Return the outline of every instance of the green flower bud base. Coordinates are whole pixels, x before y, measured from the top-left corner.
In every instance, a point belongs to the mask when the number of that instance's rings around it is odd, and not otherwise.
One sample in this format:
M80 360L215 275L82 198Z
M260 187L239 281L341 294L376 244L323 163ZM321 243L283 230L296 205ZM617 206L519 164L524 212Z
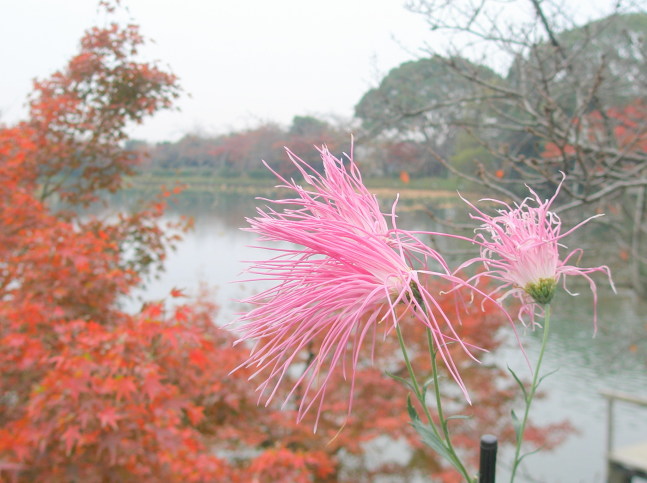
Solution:
M525 292L529 294L537 304L545 305L550 303L554 295L557 283L554 278L540 278L538 282L534 283L528 283L524 288Z

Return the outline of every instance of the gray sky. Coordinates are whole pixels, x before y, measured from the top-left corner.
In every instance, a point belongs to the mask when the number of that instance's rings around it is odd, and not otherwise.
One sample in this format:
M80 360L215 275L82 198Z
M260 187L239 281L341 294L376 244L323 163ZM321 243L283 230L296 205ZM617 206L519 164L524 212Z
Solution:
M287 125L294 115L335 115L349 118L361 96L392 68L407 60L413 59L429 36L423 19L404 10L402 0L124 0L134 21L141 26L142 33L156 42L143 53L147 60L157 59L179 76L183 89L192 96L185 96L178 102L182 112L161 113L132 130L132 136L153 141L177 139L187 132L220 133L252 126L270 119ZM84 29L103 21L97 15L96 0L2 0L0 20L0 122L11 123L25 117L25 99L31 88L32 79L45 77L63 66L76 51Z

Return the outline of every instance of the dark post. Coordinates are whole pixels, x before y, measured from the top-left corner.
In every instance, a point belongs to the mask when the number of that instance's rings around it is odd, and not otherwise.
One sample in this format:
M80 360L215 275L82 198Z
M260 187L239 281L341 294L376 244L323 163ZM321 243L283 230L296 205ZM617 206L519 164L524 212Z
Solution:
M479 483L495 483L496 454L497 452L497 438L492 435L482 435L480 443L480 456L479 479Z

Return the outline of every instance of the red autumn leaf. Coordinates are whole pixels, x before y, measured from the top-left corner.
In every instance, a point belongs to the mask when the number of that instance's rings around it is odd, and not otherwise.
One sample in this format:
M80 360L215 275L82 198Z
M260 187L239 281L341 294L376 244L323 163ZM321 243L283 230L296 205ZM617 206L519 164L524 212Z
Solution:
M161 384L159 376L149 373L144 378L142 386L143 391L147 395L150 400L155 400L158 396L162 394L166 391L165 386Z
M170 292L171 297L176 298L185 297L183 298L187 297L183 290L185 289L172 288Z
M102 428L109 427L116 430L118 427L117 423L122 416L118 413L116 409L112 407L107 407L98 413L97 416L99 419Z
M75 444L81 440L81 434L78 427L74 426L69 426L66 430L61 436L61 437L65 443L65 453L69 456L74 448Z
M116 400L120 401L123 399L129 399L131 395L137 391L138 389L135 383L135 379L130 376L125 377L121 377L115 381L115 388Z
M197 348L192 350L189 354L189 359L190 363L199 367L203 369L208 365L210 361L202 350Z
M183 322L187 321L191 311L190 307L186 306L179 306L175 309L174 318L179 322Z
M158 303L151 303L146 306L142 313L148 318L153 319L155 319L161 316L162 312L162 305Z
M191 404L185 408L188 418L193 425L198 425L204 418L204 407L196 406Z

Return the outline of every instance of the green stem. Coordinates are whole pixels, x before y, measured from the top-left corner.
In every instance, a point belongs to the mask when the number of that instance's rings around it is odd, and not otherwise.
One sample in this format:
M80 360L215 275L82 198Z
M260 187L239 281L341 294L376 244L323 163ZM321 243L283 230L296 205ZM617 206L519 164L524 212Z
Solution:
M416 398L422 407L431 429L439 441L442 441L448 452L451 457L451 461L454 466L462 475L469 482L473 481L452 446L447 427L447 422L444 418L440 396L440 392L434 351L430 332L427 333L429 344L432 364L434 387L438 413L440 422L445 438L442 438L435 424L429 409L426 403L425 388L421 389L416 377L413 367L409 358L405 343L399 325L396 325L396 332L400 346L410 378Z
M400 327L399 325L396 325L396 332L400 346L405 362L408 371L413 384L414 390L418 399L420 399L421 391L418 383L411 363L408 355Z
M543 334L542 342L538 359L534 372L532 383L529 391L525 400L525 409L523 418L521 422L517 437L515 454L510 481L511 483L513 482L519 465L523 456L520 457L521 447L523 441L523 437L531 405L537 389L539 380L539 374L548 339L550 323L550 305L545 305L545 312Z
M436 359L436 352L434 351L433 340L431 329L427 328L426 331L430 357L432 363L433 381L438 415L445 437L445 442L450 454L453 458L455 466L468 481L472 481L467 471L459 457L457 456L452 444L449 432L447 421L444 416L442 405Z

